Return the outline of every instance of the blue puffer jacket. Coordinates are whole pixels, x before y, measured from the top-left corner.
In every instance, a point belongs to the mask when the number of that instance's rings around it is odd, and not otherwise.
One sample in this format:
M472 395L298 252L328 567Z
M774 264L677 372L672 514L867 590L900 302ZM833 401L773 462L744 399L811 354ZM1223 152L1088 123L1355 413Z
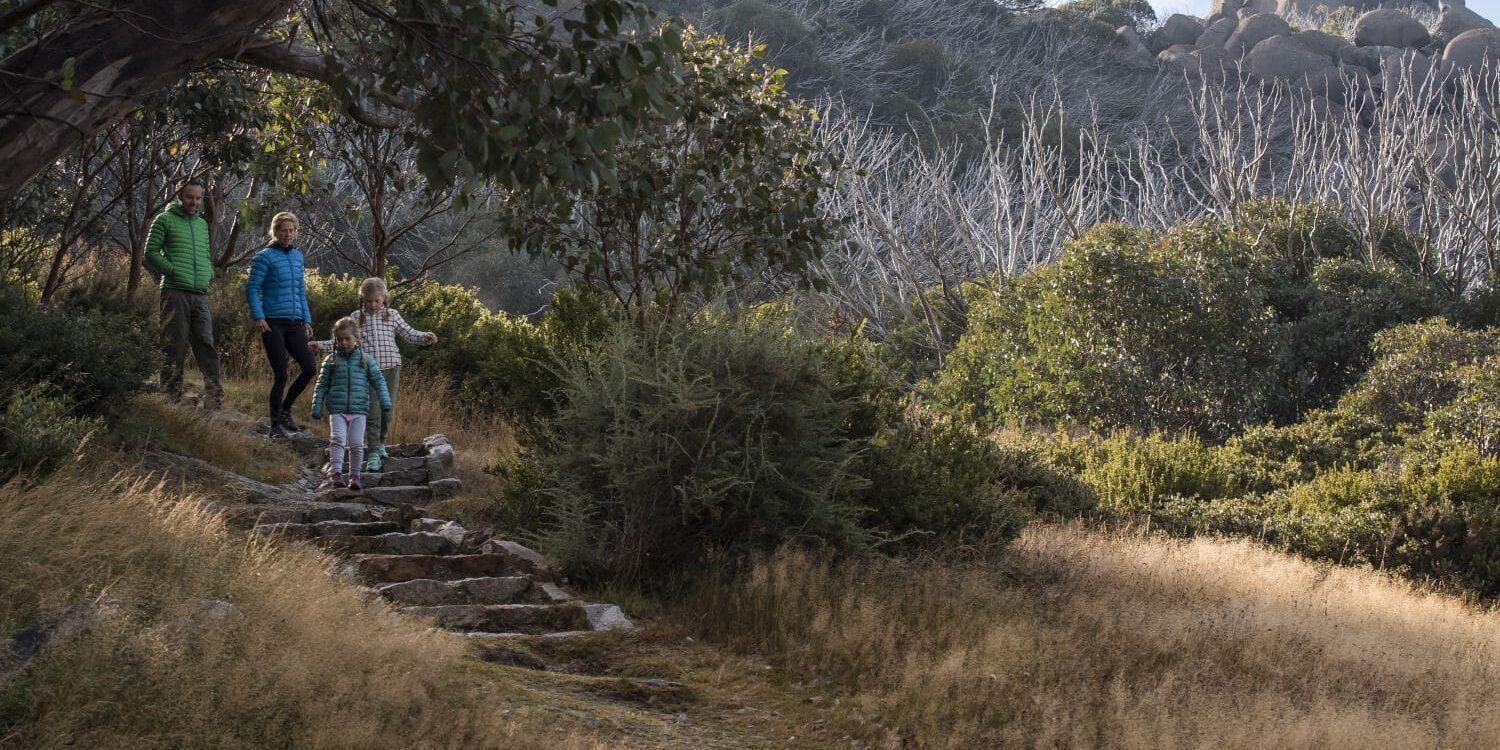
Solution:
M283 248L273 244L258 252L254 257L246 290L246 296L253 320L276 319L300 320L311 325L312 319L308 305L304 277L304 261L302 252L297 247Z
M386 381L374 358L364 353L358 346L346 354L336 350L324 359L316 385L312 405L312 415L316 418L322 418L323 414L369 414L369 393L372 388L377 392L381 410L388 411L393 407Z

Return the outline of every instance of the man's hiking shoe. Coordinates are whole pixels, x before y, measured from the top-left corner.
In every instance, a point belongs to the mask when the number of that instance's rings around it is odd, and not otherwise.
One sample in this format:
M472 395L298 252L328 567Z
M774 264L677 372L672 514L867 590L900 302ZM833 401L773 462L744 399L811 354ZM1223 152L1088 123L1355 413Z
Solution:
M330 483L333 488L343 488L347 486L347 484L341 472L335 472L331 474Z
M351 475L351 478L348 487L354 491L361 491L363 488L361 481L360 475L356 473Z
M288 433L302 432L302 428L295 422L289 411L283 411L273 419L274 424L279 426Z
M274 422L270 425L268 432L268 438L274 441L286 439L288 436L284 429L278 424Z

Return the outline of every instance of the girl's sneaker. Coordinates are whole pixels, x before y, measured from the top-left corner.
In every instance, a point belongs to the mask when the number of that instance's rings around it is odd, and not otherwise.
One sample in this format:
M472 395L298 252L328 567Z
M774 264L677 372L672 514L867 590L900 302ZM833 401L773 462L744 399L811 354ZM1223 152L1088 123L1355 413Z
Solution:
M364 470L371 473L378 472L382 469L382 457L378 451L372 451L365 464Z
M347 484L341 472L333 472L331 476L331 483L334 488L343 488L347 486Z
M352 473L349 484L349 489L356 491L361 491L363 488L360 475L357 473Z

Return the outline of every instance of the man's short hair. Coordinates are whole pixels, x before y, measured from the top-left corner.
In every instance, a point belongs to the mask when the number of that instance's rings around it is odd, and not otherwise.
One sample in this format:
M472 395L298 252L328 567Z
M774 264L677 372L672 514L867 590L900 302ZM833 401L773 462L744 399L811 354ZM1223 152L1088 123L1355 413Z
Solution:
M180 183L176 191L176 195L180 197L187 188L194 186L198 187L206 192L206 187L203 181L198 178L191 178L185 180Z

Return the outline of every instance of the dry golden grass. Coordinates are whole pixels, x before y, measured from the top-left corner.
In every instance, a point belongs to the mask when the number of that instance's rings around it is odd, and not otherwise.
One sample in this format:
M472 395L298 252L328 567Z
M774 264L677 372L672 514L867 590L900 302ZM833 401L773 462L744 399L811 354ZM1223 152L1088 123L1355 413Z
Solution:
M892 747L1243 748L1500 748L1500 717L1490 707L1500 688L1500 617L1377 573L1316 565L1240 541L1178 541L1102 534L1056 526L1031 528L1015 546L1012 569L901 563L835 567L789 552L757 567L738 589L704 594L696 613L713 635L778 658L841 689L845 730Z
M271 443L235 425L226 425L223 415L204 412L190 406L170 404L158 396L143 396L135 400L122 424L115 430L115 436L128 449L157 448L194 457L249 478L272 484L288 482L297 475L297 461L294 455L282 446Z
M548 729L536 714L503 714L498 707L525 705L509 699L522 693L518 682L479 678L463 658L463 642L366 605L357 591L328 575L321 556L235 538L193 501L137 481L92 478L80 470L33 487L11 482L0 492L0 632L8 633L77 602L109 602L90 634L48 649L17 674L0 672L0 746L28 747L211 748L357 748L600 747L569 722L552 717ZM192 614L205 597L231 602L244 617L217 620Z

